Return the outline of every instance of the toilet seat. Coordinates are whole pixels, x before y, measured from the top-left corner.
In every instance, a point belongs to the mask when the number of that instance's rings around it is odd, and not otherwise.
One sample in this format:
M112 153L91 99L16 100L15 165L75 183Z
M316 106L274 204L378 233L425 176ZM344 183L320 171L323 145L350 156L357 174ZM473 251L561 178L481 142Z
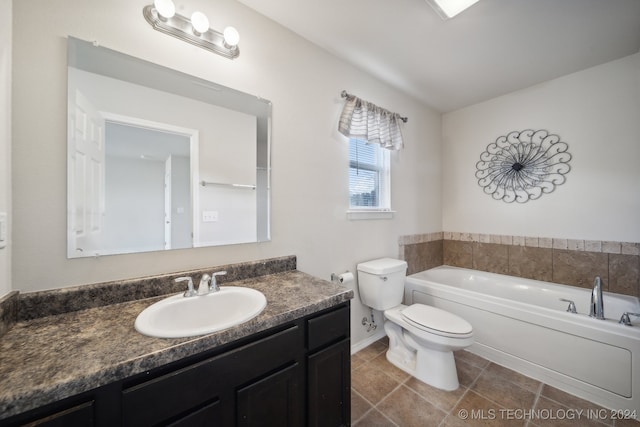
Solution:
M457 338L466 338L472 336L473 332L472 326L467 321L456 315L435 307L429 306L422 304L414 304L405 308L401 312L402 318L408 323L417 328L426 332L446 337Z

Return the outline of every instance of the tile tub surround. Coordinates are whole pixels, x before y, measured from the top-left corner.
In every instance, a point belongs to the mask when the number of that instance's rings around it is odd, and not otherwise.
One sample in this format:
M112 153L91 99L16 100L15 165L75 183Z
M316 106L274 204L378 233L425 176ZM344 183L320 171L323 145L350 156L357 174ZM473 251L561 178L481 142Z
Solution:
M285 256L276 258L210 267L141 278L107 282L69 287L47 291L19 294L18 301L17 320L27 320L81 310L174 293L186 290L186 283L175 283L174 278L190 275L196 288L200 279L204 273L210 274L217 271L227 271L227 275L218 277L219 284L282 272L296 270L297 260L295 256Z
M404 236L400 240L400 251L399 258L407 261L408 267L407 274L411 274L439 266L443 264L443 233L429 233L431 234L408 236Z
M192 338L166 339L147 337L135 331L134 320L143 309L162 298L158 297L109 305L18 322L0 339L0 419L38 407L202 352L339 304L353 298L353 291L339 285L293 270L224 283L228 286L244 286L260 290L267 297L267 306L259 316L243 324L212 334Z
M351 356L352 376L352 423L353 427L386 426L392 427L421 426L457 427L476 426L515 426L538 427L549 426L640 427L640 422L632 419L613 419L611 411L489 361L466 351L454 352L460 384L458 389L450 392L437 389L410 376L387 361L385 354L388 347L388 340L383 338ZM487 418L481 419L482 413Z
M445 232L401 237L399 241L400 257L408 262L408 275L443 264L581 287L592 288L594 277L598 275L603 279L606 291L640 297L640 243L595 241L515 236L506 236L466 233Z

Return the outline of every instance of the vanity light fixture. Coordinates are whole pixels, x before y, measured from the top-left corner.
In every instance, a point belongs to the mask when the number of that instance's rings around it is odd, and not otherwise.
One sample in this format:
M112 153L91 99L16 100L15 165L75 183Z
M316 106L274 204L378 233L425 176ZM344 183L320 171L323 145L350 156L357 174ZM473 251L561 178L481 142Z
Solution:
M192 26L193 28L193 32L196 36L200 36L208 31L210 28L209 20L204 13L197 11L192 14L191 19Z
M446 20L452 18L461 12L472 6L474 4L480 0L426 0L430 5L438 14L443 20Z
M190 19L175 12L175 6L172 0L154 0L153 4L144 7L143 14L148 23L156 30L173 36L177 38L228 58L233 59L239 56L239 33L234 27L226 27L223 33L210 29L208 17L203 13L198 11L193 13Z

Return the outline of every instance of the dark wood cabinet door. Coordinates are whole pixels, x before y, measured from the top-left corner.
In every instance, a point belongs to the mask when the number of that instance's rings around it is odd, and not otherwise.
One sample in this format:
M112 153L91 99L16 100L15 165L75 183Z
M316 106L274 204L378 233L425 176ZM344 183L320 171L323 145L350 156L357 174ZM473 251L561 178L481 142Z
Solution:
M301 384L302 373L300 363L294 364L249 385L237 391L237 411L238 417L236 425L240 427L257 427L264 426L295 427L304 425L304 391Z
M223 426L223 418L221 402L217 400L199 409L194 411L186 416L169 424L168 427L198 427Z
M308 426L328 427L345 426L350 424L350 340L345 340L309 356L308 361Z

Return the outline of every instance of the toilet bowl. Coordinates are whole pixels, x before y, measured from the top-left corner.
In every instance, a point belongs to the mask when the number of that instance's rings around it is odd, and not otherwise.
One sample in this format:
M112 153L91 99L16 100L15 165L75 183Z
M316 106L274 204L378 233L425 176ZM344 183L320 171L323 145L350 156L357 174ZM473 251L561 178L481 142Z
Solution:
M473 344L473 332L470 324L458 316L437 308L420 304L414 304L410 306L401 305L384 311L385 321L384 328L389 340L389 348L386 355L388 360L399 368L420 380L435 387L448 391L457 389L459 385L453 351L461 350Z
M385 319L384 328L389 340L389 348L386 354L387 361L420 380L435 387L448 391L457 389L459 385L453 351L464 349L473 343L473 330L471 325L460 317L441 309L421 304L415 304L408 306L401 304L404 293L404 282L407 265L405 261L385 258L358 264L358 284L361 301L371 308L382 311Z

